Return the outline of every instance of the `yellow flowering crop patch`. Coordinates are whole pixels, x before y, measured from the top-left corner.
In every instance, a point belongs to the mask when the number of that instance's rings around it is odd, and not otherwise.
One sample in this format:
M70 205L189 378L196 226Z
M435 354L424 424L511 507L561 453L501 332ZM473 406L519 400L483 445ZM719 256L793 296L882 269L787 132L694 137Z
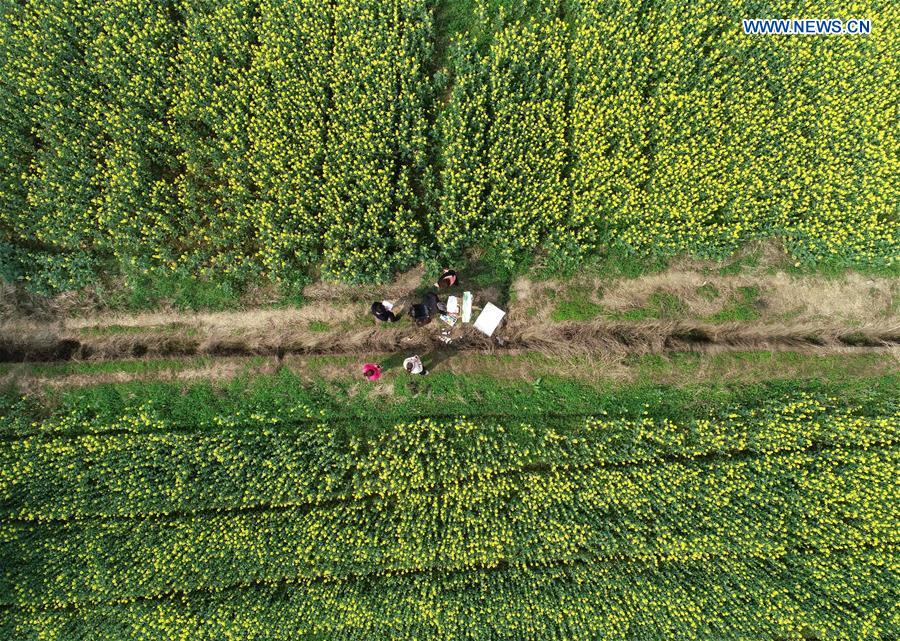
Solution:
M864 36L771 36L743 34L744 18L796 17L794 3L699 0L472 2L472 29L445 47L435 28L434 5L426 0L375 0L316 3L306 0L112 0L29 0L2 4L0 112L0 276L47 292L79 287L102 278L122 276L133 286L149 277L201 278L236 289L263 279L296 285L313 275L348 282L377 282L422 260L451 261L480 245L511 266L543 251L550 262L577 268L588 256L618 248L640 255L720 257L757 238L779 237L798 264L894 270L900 244L896 52L900 8L893 2L803 5L806 16L870 19L874 32Z
M149 639L242 637L250 630L276 640L313 635L354 638L483 639L499 634L521 638L696 638L812 634L848 640L889 631L897 525L891 498L897 494L898 401L886 388L874 396L841 398L818 391L791 391L781 397L706 406L678 419L660 416L660 406L615 416L543 417L539 422L505 419L410 419L371 437L353 436L307 404L209 414L198 408L193 422L182 424L148 400L96 418L83 408L35 421L21 421L15 405L6 405L0 422L0 552L3 556L0 628L6 638L115 639L127 628Z
M324 169L323 215L325 219L323 269L332 278L354 282L386 278L397 266L409 266L421 253L418 191L426 179L425 105L429 89L424 79L423 57L431 42L430 19L423 3L415 0L377 1L336 3L334 61L331 82L333 105L329 115L328 148Z

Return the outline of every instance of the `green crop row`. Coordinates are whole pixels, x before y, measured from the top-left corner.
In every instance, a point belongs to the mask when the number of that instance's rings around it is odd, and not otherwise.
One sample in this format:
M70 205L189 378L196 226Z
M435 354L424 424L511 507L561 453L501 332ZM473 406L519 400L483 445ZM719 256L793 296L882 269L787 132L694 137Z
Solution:
M408 267L421 256L419 215L427 203L422 192L428 193L427 123L426 110L431 97L424 67L433 38L429 13L422 0L368 0L364 2L335 3L335 44L331 79L332 109L329 114L328 147L323 180L323 216L325 220L323 270L330 277L352 282L387 278L395 267Z
M18 524L0 526L3 560L3 603L57 607L73 602L109 601L288 579L348 578L389 573L494 568L502 564L537 567L572 562L686 561L727 557L777 558L789 549L815 550L823 553L896 541L899 523L889 499L900 491L895 473L900 455L893 449L793 454L703 464L674 462L618 469L561 469L444 485L437 493L400 492L388 498L294 510L130 520L80 521L60 525Z
M240 419L240 430L234 431L229 416L212 419L221 432L166 432L166 422L154 417L149 409L120 417L113 425L122 432L53 437L31 436L0 442L0 515L30 520L48 520L87 516L131 516L266 506L295 506L430 490L465 479L488 479L535 469L554 471L582 467L650 464L674 458L684 460L801 450L817 447L889 445L897 442L900 415L895 402L887 401L879 407L839 406L831 398L799 394L755 407L734 406L683 422L647 416L638 419L590 417L573 420L562 430L549 418L544 425L465 420L447 421L422 420L397 424L383 436L368 439L343 435L333 423L291 424L289 413L281 417L257 413ZM62 422L72 428L73 421L63 416Z
M277 278L289 278L296 265L305 263L318 253L323 224L319 200L322 196L321 176L328 138L326 127L334 39L332 18L320 3L279 0L260 1L257 34L258 46L253 62L255 78L249 109L250 166L258 191L253 207L260 267Z
M487 573L482 571L373 577L354 581L285 582L271 586L247 585L228 590L66 610L36 611L19 607L0 618L0 631L5 638L67 641L186 638L209 641L226 638L294 639L298 638L422 640L539 639L567 640L618 639L622 640L787 638L816 637L851 641L889 637L898 624L896 606L896 546L878 546L864 550L836 551L828 555L792 550L773 559L739 558L678 562L576 564L544 568L501 568Z

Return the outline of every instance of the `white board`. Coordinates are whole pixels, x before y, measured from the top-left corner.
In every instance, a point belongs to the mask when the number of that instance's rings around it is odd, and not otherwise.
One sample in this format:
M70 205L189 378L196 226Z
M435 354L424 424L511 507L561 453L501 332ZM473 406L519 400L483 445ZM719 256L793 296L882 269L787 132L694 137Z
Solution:
M447 300L447 310L448 314L459 314L459 301L457 297L450 295Z
M491 303L487 304L478 317L475 322L474 327L488 336L491 336L504 317L506 312L497 307Z
M464 291L463 295L462 312L462 321L465 323L469 323L471 320L473 297L471 291Z

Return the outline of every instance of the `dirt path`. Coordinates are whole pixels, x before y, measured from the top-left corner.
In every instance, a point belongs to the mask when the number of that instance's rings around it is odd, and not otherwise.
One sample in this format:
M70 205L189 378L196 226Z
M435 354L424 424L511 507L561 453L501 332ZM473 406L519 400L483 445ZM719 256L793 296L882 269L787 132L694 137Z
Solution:
M405 322L394 326L353 327L314 331L294 320L301 314L299 310L278 314L253 312L257 325L210 324L185 320L177 325L136 325L132 331L92 334L61 327L42 327L24 331L4 331L0 340L0 362L102 360L142 357L152 358L201 355L220 356L283 356L287 354L340 354L431 349L440 345L438 324L418 329ZM900 324L894 318L854 325L822 321L779 323L755 322L716 323L672 320L616 321L599 320L554 322L546 319L524 319L513 313L492 340L468 326L458 330L453 345L456 349L488 352L511 350L535 350L551 354L605 352L661 353L674 351L785 350L802 348L885 347L900 345Z
M794 276L776 268L777 256L734 274L698 261L680 263L663 272L631 279L578 276L564 282L517 279L500 292L495 285L471 286L477 308L489 301L507 300L508 317L492 340L468 326L455 329L453 348L475 354L529 350L551 355L565 354L703 352L746 350L813 350L833 352L847 348L890 349L900 346L900 284L897 279L871 277L850 273L838 279L819 276ZM438 321L419 329L405 319L395 324L378 324L368 314L368 302L390 297L405 306L416 287L422 285L422 269L403 274L396 282L379 288L316 284L305 291L310 302L302 308L270 309L209 313L181 313L171 310L129 315L108 313L84 315L8 313L0 325L0 362L99 360L134 358L265 356L280 359L292 354L356 354L430 350L442 345L438 339L443 325Z

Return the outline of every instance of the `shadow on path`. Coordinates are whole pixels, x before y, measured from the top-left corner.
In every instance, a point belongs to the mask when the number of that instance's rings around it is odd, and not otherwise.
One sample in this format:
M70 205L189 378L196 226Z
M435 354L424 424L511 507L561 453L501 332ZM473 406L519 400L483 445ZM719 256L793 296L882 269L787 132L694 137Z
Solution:
M456 356L459 351L457 347L452 345L434 349L430 352L422 357L423 366L430 372L438 368L438 366L453 357Z

